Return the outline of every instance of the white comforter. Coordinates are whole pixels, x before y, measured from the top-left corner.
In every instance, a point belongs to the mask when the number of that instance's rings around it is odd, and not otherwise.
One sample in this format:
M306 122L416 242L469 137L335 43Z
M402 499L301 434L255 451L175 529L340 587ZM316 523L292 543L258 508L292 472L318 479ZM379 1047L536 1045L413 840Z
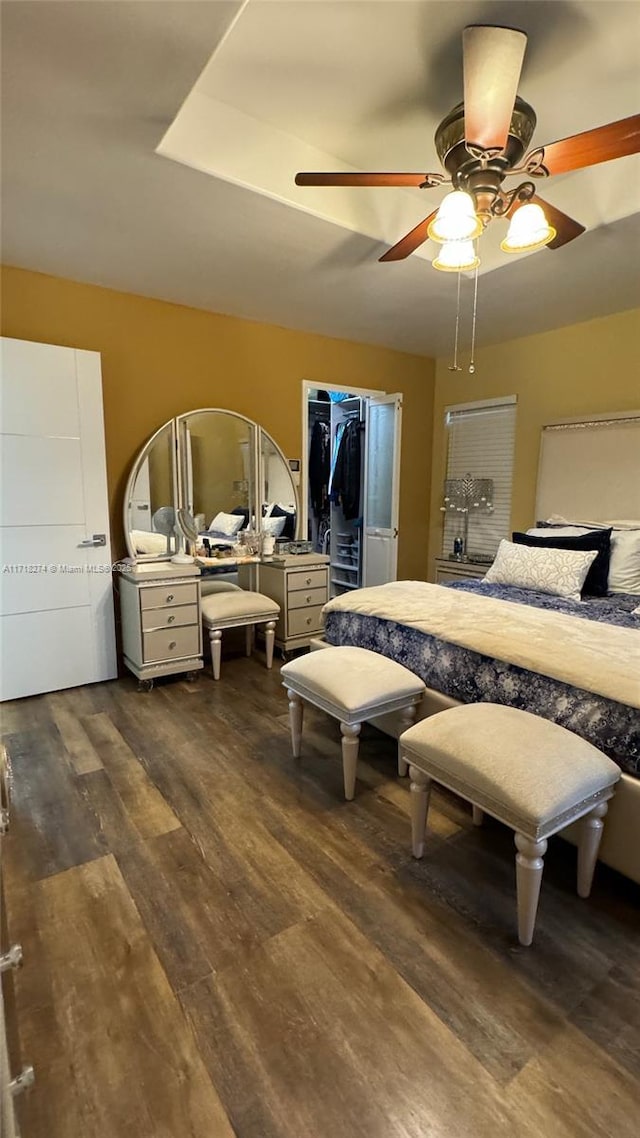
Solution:
M404 624L449 642L640 709L640 632L545 610L416 581L403 581L360 590L333 599L324 607L324 612L341 611L370 615Z

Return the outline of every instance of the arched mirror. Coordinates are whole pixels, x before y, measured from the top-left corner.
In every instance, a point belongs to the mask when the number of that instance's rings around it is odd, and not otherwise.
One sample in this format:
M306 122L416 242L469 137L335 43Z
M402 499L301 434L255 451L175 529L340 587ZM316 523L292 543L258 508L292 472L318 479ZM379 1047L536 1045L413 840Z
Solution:
M125 496L124 523L129 555L140 561L170 557L175 551L177 539L171 530L175 523L175 509L186 508L196 521L198 532L218 546L237 544L243 529L253 524L259 531L292 541L298 533L300 515L297 492L287 461L275 441L257 424L237 413L215 408L190 411L164 425L143 448L133 466ZM169 508L158 514L161 505Z

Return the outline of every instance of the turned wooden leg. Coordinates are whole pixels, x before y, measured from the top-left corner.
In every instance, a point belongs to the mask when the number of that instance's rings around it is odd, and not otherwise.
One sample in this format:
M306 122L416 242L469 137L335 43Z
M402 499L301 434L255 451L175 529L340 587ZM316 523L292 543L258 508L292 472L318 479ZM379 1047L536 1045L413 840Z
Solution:
M300 758L302 729L303 723L303 703L299 695L290 689L286 689L289 702L289 717L293 758Z
M517 899L518 917L518 940L524 946L531 945L533 937L543 870L543 858L548 846L547 839L533 840L520 833L515 833L515 842L518 852L516 856Z
M349 724L341 722L343 771L345 798L349 801L354 799L359 743L359 736L361 729L361 724Z
M474 826L482 826L483 822L484 814L481 808L477 806L472 804L472 820Z
M274 650L275 632L276 620L272 620L267 622L266 622L264 631L265 639L266 667L272 669Z
M246 656L250 657L253 649L254 633L254 626L250 624L245 627L245 646Z
M400 735L405 731L412 726L415 721L417 710L417 705L413 704L400 712ZM399 737L398 742L398 773L399 777L405 777L408 772L408 762L403 756L402 746Z
M221 645L222 631L219 629L211 629L210 627L209 632L213 673L214 680L219 680L220 676L221 662Z
M412 852L414 857L423 858L425 846L425 834L432 781L422 770L411 764L409 768L410 781L410 798L412 843Z
M581 820L581 832L578 850L577 891L580 897L587 898L590 894L595 867L604 824L603 819L609 810L607 801L600 803L588 814Z

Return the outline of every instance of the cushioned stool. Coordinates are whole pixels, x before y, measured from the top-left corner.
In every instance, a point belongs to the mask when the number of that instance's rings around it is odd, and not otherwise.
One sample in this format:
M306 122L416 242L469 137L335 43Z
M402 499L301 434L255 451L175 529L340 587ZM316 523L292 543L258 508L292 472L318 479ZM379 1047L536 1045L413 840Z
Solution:
M297 759L300 755L304 700L339 720L342 734L342 751L345 798L350 801L354 797L359 738L362 722L390 712L401 711L404 727L409 726L415 718L416 708L426 690L423 682L406 668L376 653L358 647L331 647L305 655L283 666L280 672L288 695L293 756Z
M422 858L431 783L432 779L472 802L474 823L480 824L485 811L515 830L518 919L518 934L521 945L532 944L547 838L583 817L581 840L579 844L577 890L581 898L589 896L607 805L621 772L617 765L585 740L558 725L521 710L487 703L454 707L429 717L403 733L400 740L401 755L410 764L412 837L413 856Z
M209 635L214 679L220 679L222 630L233 627L246 627L246 654L250 657L253 644L253 632L255 624L264 624L266 659L267 668L272 668L276 620L280 611L279 604L263 594L228 585L219 591L202 598L201 608L203 626Z

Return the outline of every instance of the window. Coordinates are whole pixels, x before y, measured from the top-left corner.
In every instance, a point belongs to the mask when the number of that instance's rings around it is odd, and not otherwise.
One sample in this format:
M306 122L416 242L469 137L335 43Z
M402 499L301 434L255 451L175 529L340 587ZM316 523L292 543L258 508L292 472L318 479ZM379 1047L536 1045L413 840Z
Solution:
M468 555L493 558L501 539L510 536L511 497L516 410L516 396L507 396L500 399L461 405L447 408L445 414L445 424L448 437L446 479L456 479L468 475L476 478L491 479L493 483L493 512L470 509L469 517ZM464 520L462 514L452 511L444 514L443 555L447 556L452 553L454 539L463 533Z

